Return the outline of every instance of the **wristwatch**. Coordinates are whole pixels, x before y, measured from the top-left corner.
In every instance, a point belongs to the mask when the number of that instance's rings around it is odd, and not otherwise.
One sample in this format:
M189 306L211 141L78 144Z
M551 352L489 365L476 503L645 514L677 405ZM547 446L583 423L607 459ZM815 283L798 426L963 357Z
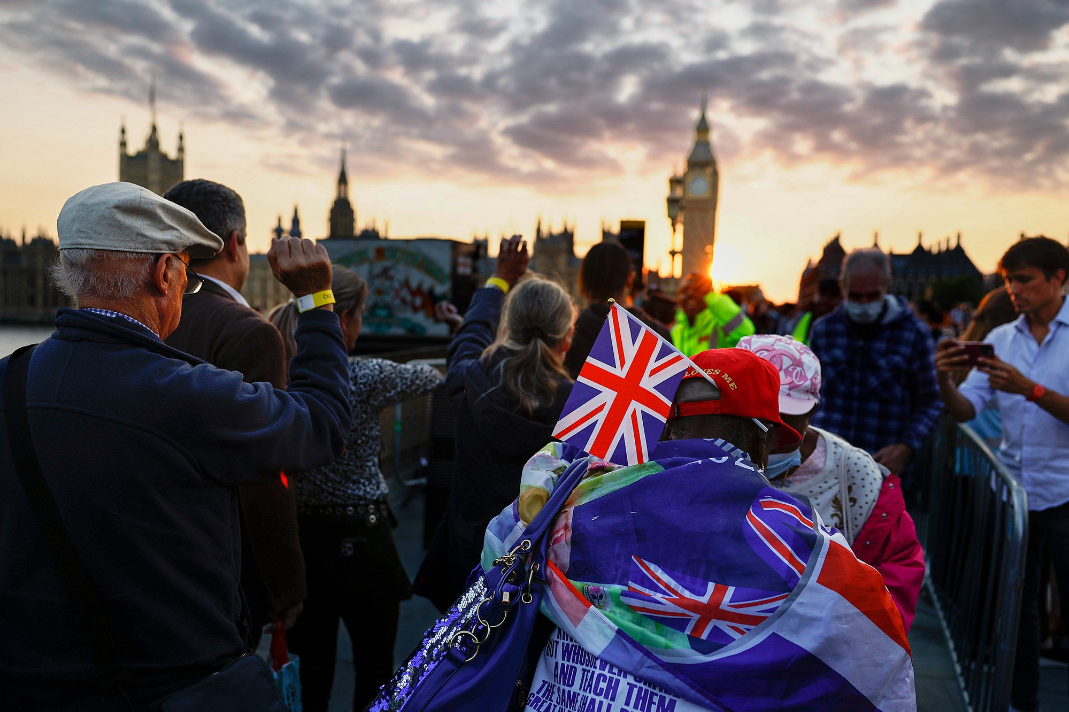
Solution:
M1027 398L1028 402L1034 402L1043 397L1045 393L1045 387L1039 384L1036 384Z

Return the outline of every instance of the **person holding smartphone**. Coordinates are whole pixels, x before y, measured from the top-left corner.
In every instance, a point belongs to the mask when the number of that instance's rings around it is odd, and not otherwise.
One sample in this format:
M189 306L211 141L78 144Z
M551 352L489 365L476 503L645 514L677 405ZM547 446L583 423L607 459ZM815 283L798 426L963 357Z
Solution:
M988 404L996 403L1002 419L1002 441L998 457L1027 491L1029 534L1021 618L1011 699L1015 709L1025 712L1038 709L1040 634L1039 615L1040 577L1044 546L1052 556L1063 610L1069 610L1069 394L1069 339L1069 305L1063 292L1069 270L1069 249L1050 238L1024 238L1010 247L1000 261L998 269L1020 318L992 330L984 340L994 348L994 356L973 355L963 344L948 340L938 346L935 359L940 393L950 415L960 422L971 420ZM954 384L954 373L966 370L973 361L977 362L959 388Z

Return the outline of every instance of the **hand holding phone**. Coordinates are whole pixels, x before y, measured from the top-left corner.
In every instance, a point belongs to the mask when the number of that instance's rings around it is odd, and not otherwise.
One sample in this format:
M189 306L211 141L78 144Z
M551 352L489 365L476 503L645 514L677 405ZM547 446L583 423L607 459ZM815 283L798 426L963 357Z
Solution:
M993 345L983 342L959 342L951 340L945 340L936 347L935 364L938 372L947 376L953 372L967 371L981 365L979 358L994 358L994 352Z
M981 365L980 358L993 359L995 356L994 345L986 342L968 341L956 342L961 347L966 358L962 365L969 368L975 368Z

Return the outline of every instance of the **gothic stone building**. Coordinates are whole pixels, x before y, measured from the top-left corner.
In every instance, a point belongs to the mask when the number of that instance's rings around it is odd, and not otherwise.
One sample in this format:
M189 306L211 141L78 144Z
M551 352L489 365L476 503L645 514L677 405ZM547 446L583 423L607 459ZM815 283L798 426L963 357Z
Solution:
M921 243L923 234L919 233L917 246L909 253L888 252L892 276L890 292L914 301L924 298L929 287L935 282L965 278L982 285L983 275L967 255L961 245L961 233L957 234L956 243L952 248L950 237L932 247L926 249ZM840 241L840 235L836 234L824 247L820 260L815 265L810 259L802 274L799 291L799 305L807 305L814 298L820 281L829 278L839 279L846 252ZM878 247L874 239L873 247Z
M543 230L541 219L539 219L536 228L530 266L532 271L558 282L578 304L582 302L578 287L578 276L582 260L574 254L574 239L575 227L564 224L559 232L554 233L550 230Z
M799 288L798 304L805 309L815 299L820 281L827 279L838 279L843 261L846 253L840 242L840 234L837 234L824 245L821 257L815 265L810 259L802 273Z
M951 247L950 237L930 248L922 247L922 233L918 233L918 243L912 252L901 254L889 253L892 272L892 293L901 295L912 301L925 298L928 287L937 281L944 281L965 278L979 285L983 283L983 275L967 255L961 245L961 233L957 233L955 246Z
M355 224L356 218L355 211L349 198L349 190L345 164L347 160L344 147L341 154L341 164L336 189L336 196L330 210L328 238L355 238Z
M172 158L161 150L154 116L151 128L144 148L133 154L128 154L125 124L121 127L119 152L119 180L139 185L159 195L163 194L172 187L184 179L184 135L179 132L176 157Z
M55 313L59 308L72 305L61 291L53 285L49 273L50 267L58 256L58 248L50 238L40 234L28 242L24 231L20 243L9 237L0 237L0 321L49 324L54 321Z

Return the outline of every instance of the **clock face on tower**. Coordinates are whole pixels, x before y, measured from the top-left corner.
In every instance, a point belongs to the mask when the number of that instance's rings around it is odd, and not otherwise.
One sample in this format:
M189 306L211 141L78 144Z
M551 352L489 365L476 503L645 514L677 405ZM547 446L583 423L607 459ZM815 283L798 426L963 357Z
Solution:
M709 187L708 181L703 176L696 176L690 180L687 187L689 194L696 196L703 196L707 194Z

